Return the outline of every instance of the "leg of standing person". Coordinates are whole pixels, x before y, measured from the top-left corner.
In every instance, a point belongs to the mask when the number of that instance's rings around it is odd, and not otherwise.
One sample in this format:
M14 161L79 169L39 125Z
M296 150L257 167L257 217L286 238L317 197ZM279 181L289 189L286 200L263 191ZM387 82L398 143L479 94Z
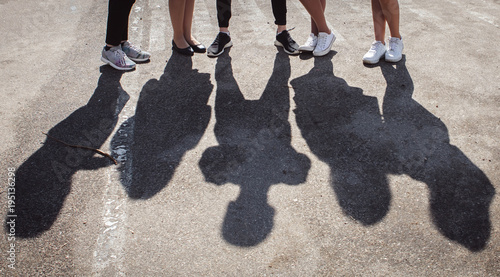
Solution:
M173 30L172 49L180 54L190 56L194 55L194 51L186 40L184 36L184 20L185 16L186 0L169 0L169 11Z
M191 56L195 53L193 52L204 53L207 49L192 36L192 23L194 12L194 8L195 0L169 0L169 9L173 30L172 49L177 52L183 55Z
M300 0L303 5L306 9L310 15L312 20L312 26L318 30L311 30L313 31L317 31L318 35L317 34L318 39L313 51L313 56L322 56L328 54L330 51L334 41L335 41L335 36L326 23L326 19L324 15L324 11L326 7L326 1L322 0Z
M108 6L108 16L106 38L106 45L102 51L101 60L106 63L119 70L130 70L136 67L135 62L147 61L150 57L150 54L131 44L128 40L128 20L132 6L135 2L135 0L110 0Z
M317 44L319 30L318 27L312 17L311 18L311 32L307 39L305 43L299 47L300 52L301 51L308 52L312 52L316 46ZM326 0L320 0L324 13L326 6Z
M403 47L401 36L399 32L399 5L397 0L371 0L372 12L375 39L370 49L363 57L363 62L369 64L374 64L378 63L381 57L385 56L386 60L396 62L401 59ZM391 37L389 40L390 45L388 50L384 40L385 35L386 21L389 26Z
M233 46L230 36L229 27L229 21L232 15L231 10L231 0L217 0L216 3L218 24L219 26L219 32L217 36L213 42L207 50L207 55L211 57L215 57L221 55L224 51L224 49Z
M400 19L399 6L398 0L379 0L381 5L382 11L387 22L391 35L389 39L389 43L387 50L385 54L385 60L391 62L399 62L402 58L403 42L399 30Z
M184 37L187 42L191 47L195 53L205 53L206 51L206 47L195 39L192 34L192 23L194 14L195 0L186 0L185 8L184 13L184 25L183 27Z
M277 26L276 41L275 39L274 45L279 47L283 47L284 52L288 54L294 55L295 54L299 54L299 46L291 37L289 32L286 27L286 15L287 11L286 4L286 0L271 0L272 6L273 14L275 18L275 23Z

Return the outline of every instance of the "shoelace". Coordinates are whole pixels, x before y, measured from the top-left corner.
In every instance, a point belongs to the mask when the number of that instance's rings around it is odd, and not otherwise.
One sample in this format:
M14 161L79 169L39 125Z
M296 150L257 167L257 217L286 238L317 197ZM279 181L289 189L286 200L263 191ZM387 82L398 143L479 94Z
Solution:
M398 49L398 45L397 41L390 40L389 43L389 51L396 51Z
M378 46L382 43L379 42L375 42L377 43L373 43L370 49L370 51L376 51Z
M213 45L217 45L218 47L219 43L220 35L221 34L217 35L213 43L211 44Z
M317 37L315 37L312 35L310 35L307 40L306 43L306 45L316 45L317 43Z
M320 48L324 48L326 44L327 38L327 36L318 36L318 40L317 44Z
M289 43L290 44L294 44L296 43L292 38L290 35L291 34L288 34L287 39ZM294 27L291 28L286 30L288 33L296 28Z
M120 62L120 63L124 65L126 64L125 59L126 54L121 50L115 50L114 52L115 56Z
M139 53L142 51L137 47L136 46L129 43L128 45L128 49L129 48Z

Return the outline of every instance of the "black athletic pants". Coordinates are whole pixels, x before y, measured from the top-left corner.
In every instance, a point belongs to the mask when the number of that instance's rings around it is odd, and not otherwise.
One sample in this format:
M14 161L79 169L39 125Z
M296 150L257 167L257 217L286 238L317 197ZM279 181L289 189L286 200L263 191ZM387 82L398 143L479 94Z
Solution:
M217 0L216 3L217 7L217 11L218 21L219 27L229 27L229 21L231 17L231 0ZM286 25L286 15L287 11L286 6L286 0L271 0L272 6L273 14L275 18L275 25Z
M136 0L109 0L108 11L107 29L106 36L106 43L110 45L119 45L122 40L128 40L128 25L130 12L135 1Z

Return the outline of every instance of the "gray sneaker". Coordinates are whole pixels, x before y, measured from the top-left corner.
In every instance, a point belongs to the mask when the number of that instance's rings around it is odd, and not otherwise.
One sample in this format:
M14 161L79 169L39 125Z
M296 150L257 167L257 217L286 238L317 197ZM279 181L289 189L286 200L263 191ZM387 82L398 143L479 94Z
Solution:
M147 52L142 50L134 45L130 44L131 43L127 41L121 44L122 50L132 61L137 62L144 62L150 59L151 55L151 54Z
M116 46L107 50L104 47L102 51L101 61L102 61L107 64L118 70L131 70L135 68L136 64L136 63L129 59L125 53L122 50L121 46Z

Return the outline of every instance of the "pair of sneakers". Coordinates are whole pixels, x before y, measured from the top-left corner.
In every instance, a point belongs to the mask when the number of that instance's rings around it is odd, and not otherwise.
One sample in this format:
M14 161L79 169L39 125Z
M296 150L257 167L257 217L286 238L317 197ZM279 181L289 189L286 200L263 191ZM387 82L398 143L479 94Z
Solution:
M229 33L223 32L219 32L219 33L214 41L207 50L207 55L210 57L216 57L222 54L226 48L231 47L233 44L230 37ZM293 54L299 54L299 46L291 37L288 30L284 30L276 35L276 41L273 43L277 46L282 47L287 54L295 55Z
M109 65L118 70L123 70L125 71L134 69L136 65L136 62L144 62L150 59L151 54L131 44L127 40L119 45L108 49L107 50L105 46L102 51L101 61Z
M304 46L300 46L294 41L289 32L291 30L285 30L277 34L274 46L283 47L284 52L291 55L296 55L303 51L312 51L314 56L323 56L330 52L332 45L336 38L332 31L331 34L320 32L317 37L312 33ZM232 46L233 44L229 34L224 32L219 32L219 33L214 41L207 50L207 56L214 57L221 55L224 51L224 49Z
M371 46L370 50L363 56L363 62L367 64L375 64L379 62L380 58L384 55L385 61L392 62L399 62L402 58L402 51L404 47L403 43L402 38L390 37L388 43L389 46L380 41L374 41Z
M317 36L313 33L310 34L304 45L300 46L299 49L301 51L308 52L312 52L314 56L323 56L329 53L333 44L336 39L336 37L332 31L330 34L323 32L319 32Z

